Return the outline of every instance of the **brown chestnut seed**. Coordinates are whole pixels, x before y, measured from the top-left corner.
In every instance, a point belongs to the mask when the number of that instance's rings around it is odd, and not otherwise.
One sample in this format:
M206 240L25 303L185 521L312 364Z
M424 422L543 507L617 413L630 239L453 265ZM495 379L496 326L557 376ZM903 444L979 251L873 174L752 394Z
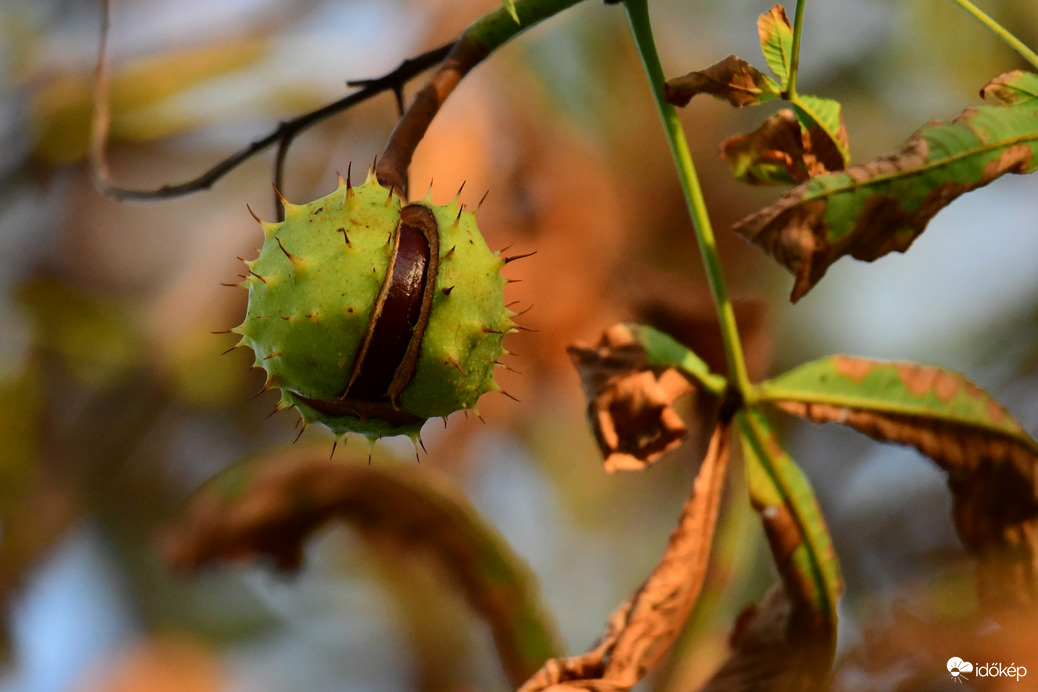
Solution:
M413 372L413 363L400 372L412 342L419 346L424 326L420 319L428 281L431 254L429 236L435 237L435 221L427 208L416 205L411 205L401 210L401 218L395 237L395 246L390 269L377 302L375 312L343 398L379 399L390 394L390 388L398 376L406 377L405 386ZM431 235L422 227L427 219L431 226Z
M334 416L355 415L363 419L372 416L392 421L403 416L410 422L413 417L396 409L396 398L412 379L432 302L434 283L430 278L435 276L438 256L438 237L435 218L428 208L417 203L402 208L400 221L392 241L394 245L389 268L344 394L337 400L320 400L304 398L305 402L317 410Z

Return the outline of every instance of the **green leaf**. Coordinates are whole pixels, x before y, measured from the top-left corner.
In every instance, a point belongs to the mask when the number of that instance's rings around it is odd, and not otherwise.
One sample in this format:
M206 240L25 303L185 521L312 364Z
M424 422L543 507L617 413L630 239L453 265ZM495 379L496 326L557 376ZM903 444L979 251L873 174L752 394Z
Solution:
M1038 75L1020 70L1016 70L998 76L982 88L980 93L983 98L1002 105L1011 106L1024 106L1033 107L1038 106Z
M767 12L761 15L758 20L758 31L763 55L769 66L779 79L783 91L788 87L793 51L793 30L782 5L776 4Z
M760 397L787 411L817 422L832 421L847 425L880 440L911 445L942 463L978 464L981 458L1002 454L1014 447L1024 455L1038 455L1038 446L1019 423L993 397L958 373L937 367L901 362L887 362L837 355L808 363L760 385Z
M646 350L648 365L655 367L673 367L692 377L707 390L718 395L723 393L727 384L726 377L712 372L706 362L691 350L667 334L652 327L632 323L627 325L636 339Z
M689 72L684 76L669 80L664 84L664 99L675 106L684 107L696 94L707 93L727 101L735 107L754 105L780 96L782 90L775 81L735 55L730 55L721 61L703 70Z
M959 374L940 368L909 363L889 363L835 355L803 366L760 385L760 399L815 422L838 422L879 440L909 445L935 460L948 474L956 528L967 549L979 559L978 573L980 598L993 608L1038 608L1038 445L996 400Z
M516 24L520 24L520 20L515 6L515 0L502 0L504 6L516 23Z
M833 142L843 162L839 169L845 168L849 164L850 158L848 135L844 126L841 111L841 104L836 100L810 95L797 95L792 101L797 119L805 131L811 130L812 126L817 126Z
M842 590L839 566L827 527L809 482L778 440L765 417L755 407L739 412L736 418L745 458L747 479L751 501L760 514L780 573L792 600L808 605L816 617L829 625L835 633L837 599Z
M736 223L733 229L769 253L797 277L791 299L796 302L820 280L831 264L846 254L869 262L890 252L906 250L939 210L963 193L985 185L1007 173L1031 173L1038 164L1034 155L1038 147L1038 109L1023 107L979 106L967 109L951 123L933 123L922 128L895 153L840 172L816 176L786 193L780 200Z

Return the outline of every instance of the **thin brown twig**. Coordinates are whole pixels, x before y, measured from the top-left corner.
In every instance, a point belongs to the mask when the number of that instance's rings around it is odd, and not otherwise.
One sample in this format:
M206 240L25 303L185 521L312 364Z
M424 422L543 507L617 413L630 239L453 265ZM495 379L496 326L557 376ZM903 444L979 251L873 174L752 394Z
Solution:
M398 117L403 115L405 111L405 105L402 85L398 84L392 87L397 106L398 113ZM376 79L363 79L361 80L353 80L347 81L347 86L353 88L360 88L365 87L377 81Z
M110 0L102 0L101 35L95 72L94 109L91 132L90 171L95 184L104 194L119 200L148 200L167 199L190 194L206 189L247 160L278 142L290 141L298 134L321 121L340 113L385 91L399 92L404 83L444 60L455 44L450 43L405 60L396 68L383 76L348 83L352 85L362 85L359 90L317 109L280 122L274 130L224 159L199 176L178 184L168 184L155 188L125 188L113 182L107 157L108 138L111 124L110 87L110 68L106 60L110 21Z

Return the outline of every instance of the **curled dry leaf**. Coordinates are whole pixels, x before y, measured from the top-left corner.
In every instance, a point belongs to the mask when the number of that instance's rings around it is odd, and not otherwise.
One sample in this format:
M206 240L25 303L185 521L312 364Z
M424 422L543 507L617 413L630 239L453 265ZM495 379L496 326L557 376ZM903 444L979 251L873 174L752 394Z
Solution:
M793 100L795 115L804 129L810 132L814 142L816 155L825 162L829 170L843 170L850 161L849 137L842 116L842 105L834 99L799 93Z
M843 168L843 160L832 139L814 123L806 130L802 129L791 109L784 109L769 118L756 130L748 134L731 136L721 144L721 156L736 179L754 185L801 183L811 177Z
M1038 608L1038 444L996 399L958 373L940 368L909 363L889 363L845 356L835 356L807 364L761 385L762 395L778 407L813 421L842 423L879 440L913 446L945 469L954 498L954 520L962 541L980 560L980 589L988 605Z
M347 465L327 459L327 450L294 448L273 452L223 471L194 494L180 523L170 531L166 544L167 561L179 569L194 569L216 560L272 556L280 567L291 568L300 565L303 541L314 531L335 518L347 522L368 539L388 540L432 556L475 610L488 623L507 677L517 686L556 651L556 637L536 598L536 590L524 565L501 538L485 524L464 499L426 474L407 467Z
M683 627L702 587L713 539L729 459L731 422L720 422L715 429L705 458L697 476L693 489L661 560L642 585L612 613L602 637L592 650L582 655L550 660L520 688L520 692L591 690L599 692L628 690L640 681L670 647Z
M704 70L692 71L683 76L669 80L664 85L664 97L667 102L680 107L686 106L694 96L701 93L707 93L726 101L737 107L757 104L778 97L782 88L770 78L745 61L734 55L730 55Z
M980 106L967 109L951 123L933 123L921 129L895 153L839 172L815 176L785 194L780 200L736 223L732 229L760 247L797 277L791 297L794 302L807 293L823 276L831 264L846 254L870 262L892 251L905 251L937 212L962 194L987 184L1006 173L1031 173L1036 165L1034 153L1038 145L1038 110L1020 107Z
M799 124L791 109L784 109L769 118L758 128L751 133L734 135L721 143L721 157L728 165L733 177L742 182L756 185L794 183L804 182L810 175L806 166L804 145Z
M567 349L581 376L589 403L588 412L596 438L605 458L605 468L608 472L643 469L680 445L687 432L686 426L673 408L673 402L692 391L692 386L687 379L671 368L649 368L645 347L637 340L628 325L618 324L606 331L595 347L575 345Z

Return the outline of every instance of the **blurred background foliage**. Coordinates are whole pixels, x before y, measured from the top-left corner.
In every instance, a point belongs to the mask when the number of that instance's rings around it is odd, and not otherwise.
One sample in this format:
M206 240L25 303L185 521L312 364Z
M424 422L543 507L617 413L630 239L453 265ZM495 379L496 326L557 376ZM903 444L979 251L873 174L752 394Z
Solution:
M262 238L245 205L272 219L272 152L256 157L204 193L148 204L111 202L94 190L85 163L100 9L92 1L6 0L0 8L0 592L5 613L0 691L111 691L505 689L486 631L427 563L337 527L323 531L307 546L303 571L289 578L263 565L233 565L190 576L171 574L157 546L190 492L223 468L294 438L292 414L266 415L275 404L244 353L219 354L234 341L212 333L240 322L246 292L225 287ZM620 8L591 1L527 33L477 69L450 99L416 154L411 187L443 203L467 180L461 200L472 205L489 189L479 222L491 246L538 254L509 268L510 293L537 332L508 337L515 372L498 376L522 404L492 395L479 403L483 421L459 415L427 425L421 470L457 487L530 565L568 651L582 651L598 636L608 614L641 580L659 557L705 446L701 429L667 461L640 475L603 474L565 345L593 341L614 321L633 317L662 324L720 366L709 301L682 198ZM731 182L715 152L722 138L752 129L772 110L740 110L703 98L683 111L734 294L755 378L831 352L917 360L958 368L1001 399L1032 434L1038 431L1038 288L1035 181L1015 175L969 195L938 216L908 254L865 265L846 260L795 310L786 303L790 278L725 228L776 195ZM497 0L279 1L124 0L116 4L110 43L113 63L112 167L118 183L149 188L190 178L288 117L339 98L347 80L382 75L405 58L446 42ZM967 642L974 600L970 569L953 531L943 476L912 451L880 447L853 432L784 422L791 451L817 487L847 578L835 688L849 690L925 689L941 677L957 630ZM954 117L989 79L1022 63L952 4L920 0L831 0L807 8L801 62L804 89L841 100L856 163L889 151L927 121ZM705 679L724 656L728 629L742 606L760 598L775 576L737 479L732 486L704 596L672 657L646 687L682 691ZM755 22L770 2L654 0L651 6L665 69L674 76L734 53L759 64ZM361 172L381 148L396 118L389 94L322 123L297 139L289 155L284 194L298 203L327 193L350 161ZM1032 0L1000 0L986 8L1030 45L1038 44L1038 9ZM373 465L415 464L409 441L377 444ZM342 464L366 464L367 444L352 440L335 454ZM1029 646L1005 656L1038 672L1038 633ZM300 443L331 447L331 435L311 428Z

